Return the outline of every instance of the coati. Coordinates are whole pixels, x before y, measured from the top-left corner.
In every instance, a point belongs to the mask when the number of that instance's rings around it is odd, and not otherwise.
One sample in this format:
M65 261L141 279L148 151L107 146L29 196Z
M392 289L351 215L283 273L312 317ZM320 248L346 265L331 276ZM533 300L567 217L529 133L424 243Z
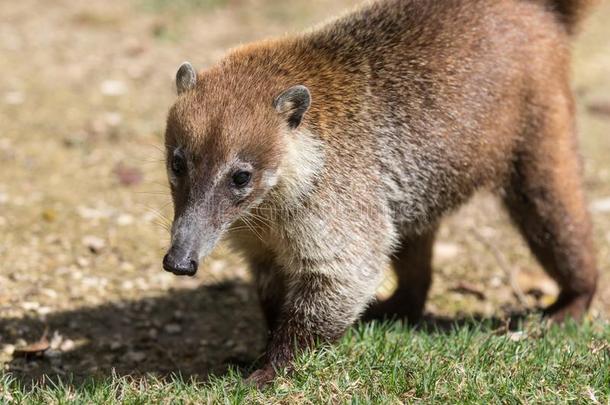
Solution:
M170 248L162 263L165 269L178 275L194 275L200 258L207 256L224 235L245 255L251 267L270 332L264 366L249 378L258 385L272 380L278 368L289 367L296 353L320 341L335 341L366 309L373 299L383 268L392 263L399 280L395 296L368 309L373 316L396 315L415 321L421 316L431 280L431 259L436 227L443 215L467 201L477 189L496 190L538 261L560 286L560 296L546 312L553 319L580 318L588 307L596 289L597 272L590 223L583 194L575 125L575 108L569 81L569 42L590 0L379 0L313 31L236 48L217 65L198 73L188 62L179 67L176 80L179 97L169 112L166 131L167 169L175 209Z

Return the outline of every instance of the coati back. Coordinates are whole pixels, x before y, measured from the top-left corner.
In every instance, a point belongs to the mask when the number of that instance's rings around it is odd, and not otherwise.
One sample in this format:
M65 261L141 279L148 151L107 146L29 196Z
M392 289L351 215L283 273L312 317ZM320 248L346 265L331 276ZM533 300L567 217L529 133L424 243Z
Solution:
M167 165L175 210L171 247L164 259L164 269L179 275L194 275L200 262L225 234L250 262L270 333L265 366L250 377L258 384L272 380L277 368L289 366L296 352L319 340L332 341L340 337L371 303L383 269L391 262L400 281L394 297L369 307L367 317L398 315L415 322L421 316L431 280L432 245L439 220L481 188L497 191L539 262L561 287L560 297L546 312L556 320L582 316L594 294L597 276L588 215L582 191L574 121L574 106L569 84L569 39L589 1L511 0L383 0L372 3L317 30L300 35L257 43L236 49L217 65L197 74L188 62L177 73L178 100L169 112L166 135Z

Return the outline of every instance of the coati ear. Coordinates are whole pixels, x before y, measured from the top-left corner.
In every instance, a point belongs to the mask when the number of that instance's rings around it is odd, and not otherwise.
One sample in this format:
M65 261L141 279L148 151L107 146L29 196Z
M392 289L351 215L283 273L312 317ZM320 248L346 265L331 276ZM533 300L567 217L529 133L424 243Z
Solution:
M194 88L196 84L197 76L196 72L192 65L188 62L184 62L179 68L176 75L176 83L177 93L181 94L186 91L190 90Z
M300 125L304 115L308 110L311 104L311 95L309 89L302 85L297 85L286 90L275 99L272 106L282 115L287 119L290 128L295 129Z

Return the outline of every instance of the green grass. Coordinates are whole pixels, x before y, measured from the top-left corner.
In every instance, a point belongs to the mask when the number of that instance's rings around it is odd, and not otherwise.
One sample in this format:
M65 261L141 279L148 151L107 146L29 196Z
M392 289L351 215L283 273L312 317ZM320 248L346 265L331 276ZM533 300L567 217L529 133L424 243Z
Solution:
M233 370L223 377L213 377L209 383L194 383L177 377L164 381L153 378L138 380L117 377L74 385L67 383L48 383L25 388L8 374L0 378L0 400L22 403L112 403L118 401L129 404L158 403L329 403L388 403L411 402L440 403L550 403L574 401L578 403L610 403L610 325L599 322L588 322L583 325L568 324L562 327L543 328L531 321L521 335L498 333L485 325L477 324L453 329L447 332L414 330L398 324L369 325L354 327L338 345L317 350L301 357L293 375L279 377L273 386L261 391L245 386L239 373Z

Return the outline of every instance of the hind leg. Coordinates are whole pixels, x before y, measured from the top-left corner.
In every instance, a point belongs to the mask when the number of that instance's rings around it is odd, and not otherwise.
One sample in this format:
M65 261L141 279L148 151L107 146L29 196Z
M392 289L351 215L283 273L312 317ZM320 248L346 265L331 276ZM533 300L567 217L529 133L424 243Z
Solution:
M377 302L371 306L365 315L365 319L400 318L406 318L411 324L420 320L423 314L425 304L432 279L432 263L433 245L436 232L436 228L423 234L406 237L401 241L401 246L394 256L392 264L398 280L397 289L393 295L385 301Z
M544 121L544 128L532 142L528 142L528 150L521 153L516 163L511 180L506 192L505 202L514 221L518 226L532 251L545 270L560 285L560 294L557 300L546 312L556 321L560 321L567 317L580 319L589 306L595 291L598 274L592 240L591 227L581 184L581 170L573 128L571 111L567 110L562 114L555 114Z

